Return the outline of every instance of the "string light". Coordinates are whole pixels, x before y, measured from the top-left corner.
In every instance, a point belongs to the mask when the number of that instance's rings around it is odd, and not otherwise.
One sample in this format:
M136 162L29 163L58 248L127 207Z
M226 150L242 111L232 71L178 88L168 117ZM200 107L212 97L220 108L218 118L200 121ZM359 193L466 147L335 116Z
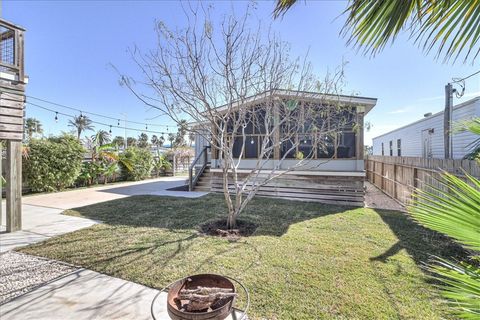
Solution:
M148 124L145 124L145 129L148 130Z
M91 115L97 117L99 117L112 120L117 120L117 125L120 126L120 121L121 120L116 117L114 117L106 115L82 110L79 108L74 107L58 103L44 99L28 95L25 96L30 99L34 99L48 104L71 110L82 113L81 114L83 119L83 113ZM140 125L144 125L146 123L144 122L140 122L128 120L125 119L125 123L128 123ZM149 123L148 125L151 127L164 127L169 126L164 124L159 124ZM151 120L149 119L144 119L147 120Z
M111 134L112 132L112 125L110 125L109 133Z
M64 113L60 111L55 110L26 100L26 104L32 106L40 108L51 112L55 114L55 118L54 116L55 121L57 121L59 115L62 115L68 118L72 118L73 119L78 116L75 115ZM111 128L115 127L117 128L124 129L124 128L131 131L141 132L145 132L145 130L137 128L129 127L123 127L112 125L110 124L92 120L90 121L94 124L97 124L102 126ZM147 133L158 134L164 134L164 132L156 131L147 131ZM79 117L83 118L86 117L83 113L82 111ZM163 126L168 126L166 125L160 125ZM117 120L116 117L115 120Z
M250 143L253 145L254 144L254 140L252 136Z

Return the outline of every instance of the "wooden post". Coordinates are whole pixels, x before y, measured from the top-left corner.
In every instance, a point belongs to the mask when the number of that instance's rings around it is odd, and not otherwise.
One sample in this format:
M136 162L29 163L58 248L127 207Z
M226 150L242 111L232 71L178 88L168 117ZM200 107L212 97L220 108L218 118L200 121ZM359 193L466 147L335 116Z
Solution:
M3 157L3 150L2 141L0 141L0 225L2 225L3 198L3 173L2 169Z
M397 166L395 162L393 164L393 198L396 199L397 199L397 178L396 180L397 172Z
M10 140L7 144L7 155L6 174L7 178L6 195L6 231L11 232L21 230L22 226L22 209L21 205L22 187L22 142Z
M273 159L275 160L279 160L280 158L280 139L281 141L280 132L280 126L279 121L280 123L280 117L278 108L278 104L274 103L274 120L273 118L274 124L274 130L276 130L274 134L273 141L274 150L273 151Z
M365 159L364 158L364 113L359 111L360 108L357 108L357 118L356 120L358 128L358 132L356 134L356 159L361 160Z

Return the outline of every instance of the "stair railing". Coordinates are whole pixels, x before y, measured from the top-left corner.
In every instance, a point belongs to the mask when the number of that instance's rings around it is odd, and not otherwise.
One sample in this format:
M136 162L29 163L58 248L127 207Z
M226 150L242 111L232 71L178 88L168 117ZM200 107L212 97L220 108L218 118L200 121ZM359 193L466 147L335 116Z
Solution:
M192 163L189 168L189 191L193 191L193 189L197 183L197 182L199 178L203 173L208 164L208 149L210 149L210 146L205 146L200 153L195 159Z

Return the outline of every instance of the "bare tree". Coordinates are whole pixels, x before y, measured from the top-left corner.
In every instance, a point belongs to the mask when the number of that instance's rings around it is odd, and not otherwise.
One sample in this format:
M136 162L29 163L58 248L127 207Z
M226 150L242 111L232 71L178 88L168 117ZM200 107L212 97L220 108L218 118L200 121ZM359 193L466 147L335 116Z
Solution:
M223 174L223 188L225 201L228 208L227 229L235 228L238 216L261 187L283 174L303 166L323 152L327 162L332 150L336 150L336 135L340 127L351 122L351 116L336 98L343 83L343 68L319 81L312 73L310 64L304 59L292 59L289 52L289 45L256 22L255 28L250 28L251 22L250 8L241 17L227 16L218 25L209 18L209 11L200 6L196 8L189 7L185 9L189 24L185 29L170 29L160 22L156 27L158 42L156 50L144 54L135 48L131 55L145 77L140 82L130 77L122 76L123 83L148 106L158 109L179 124L186 118L191 124L188 130L209 139L212 149L216 151ZM245 174L239 175L241 159L248 151L248 143L258 145L255 166ZM314 142L314 147L307 152L297 152L299 146L307 139ZM297 159L289 167L281 166L284 161L292 157ZM148 87L138 87L140 83Z

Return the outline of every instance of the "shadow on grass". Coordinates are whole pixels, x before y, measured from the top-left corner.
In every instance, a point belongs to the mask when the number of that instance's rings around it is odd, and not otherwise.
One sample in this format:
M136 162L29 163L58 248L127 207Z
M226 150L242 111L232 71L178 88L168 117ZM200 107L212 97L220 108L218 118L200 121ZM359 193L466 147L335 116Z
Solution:
M186 198L161 196L134 196L86 206L65 211L65 214L99 220L108 225L122 225L132 227L141 227L162 228L172 230L198 230L199 226L208 221L226 218L227 209L221 195L210 194L199 198L192 199ZM252 235L282 236L287 232L290 225L300 222L327 215L341 213L348 209L348 207L337 206L314 203L265 198L259 198L251 201L239 219L256 224L257 228Z
M374 210L389 227L399 240L383 253L375 257L370 258L371 261L380 261L385 263L391 257L397 254L400 250L405 249L415 262L416 264L421 265L428 262L434 256L451 259L463 260L468 258L468 253L460 246L447 237L434 231L424 228L409 218L407 214L395 211L374 209Z

